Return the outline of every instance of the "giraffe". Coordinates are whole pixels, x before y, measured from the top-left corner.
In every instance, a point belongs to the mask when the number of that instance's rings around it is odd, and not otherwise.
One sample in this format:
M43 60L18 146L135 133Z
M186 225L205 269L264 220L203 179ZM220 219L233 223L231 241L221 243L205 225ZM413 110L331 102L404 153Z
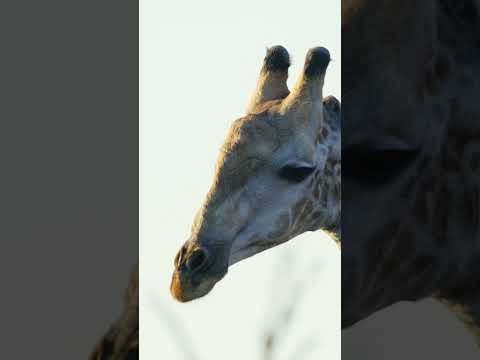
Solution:
M123 310L121 316L110 327L106 334L98 342L90 355L89 360L139 360L139 269L137 263L130 276L129 284L125 293Z
M302 72L292 91L287 88L287 81L290 58L288 51L282 46L275 46L267 50L253 96L247 107L246 115L234 122L218 157L212 186L194 220L190 237L176 254L170 290L174 298L181 302L191 301L209 293L216 283L225 276L230 266L242 260L287 241L304 232L322 229L338 235L340 231L341 164L340 159L340 102L332 96L323 99L323 87L326 71L330 61L330 51L321 47L313 48L308 51Z
M480 189L480 108L478 100L480 85L480 2L472 0L455 1L439 0L351 0L342 2L342 66L343 96L348 105L343 111L342 130L343 189L342 248L342 327L345 328L398 301L415 301L431 297L448 305L474 334L480 346Z

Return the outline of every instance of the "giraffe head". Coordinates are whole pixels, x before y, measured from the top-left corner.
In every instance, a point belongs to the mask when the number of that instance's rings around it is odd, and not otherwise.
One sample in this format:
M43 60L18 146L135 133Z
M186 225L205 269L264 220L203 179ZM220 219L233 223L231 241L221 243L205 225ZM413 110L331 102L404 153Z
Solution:
M233 123L218 158L212 186L194 220L190 237L181 248L174 261L175 268L171 285L171 293L178 300L184 302L205 296L227 272L229 266L262 251L285 242L302 232L318 229L318 217L311 215L314 211L314 193L319 197L318 185L333 147L324 140L328 136L324 118L329 111L339 113L340 107L338 101L332 97L323 100L322 91L326 70L330 60L330 53L324 48L313 48L308 52L303 70L292 92L287 89L287 80L290 58L285 48L277 45L267 51L253 98L247 108L246 115Z

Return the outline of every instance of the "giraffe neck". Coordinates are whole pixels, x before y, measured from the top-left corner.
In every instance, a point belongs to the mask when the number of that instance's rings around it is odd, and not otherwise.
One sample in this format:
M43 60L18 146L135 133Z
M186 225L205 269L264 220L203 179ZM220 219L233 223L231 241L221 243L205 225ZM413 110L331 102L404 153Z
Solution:
M312 180L310 197L312 202L311 218L307 227L309 231L324 230L333 233L335 239L339 241L340 237L341 201L341 145L340 126L339 117L325 116L325 121L317 139L317 148L319 152L327 152L328 156L322 170L322 165L316 171Z

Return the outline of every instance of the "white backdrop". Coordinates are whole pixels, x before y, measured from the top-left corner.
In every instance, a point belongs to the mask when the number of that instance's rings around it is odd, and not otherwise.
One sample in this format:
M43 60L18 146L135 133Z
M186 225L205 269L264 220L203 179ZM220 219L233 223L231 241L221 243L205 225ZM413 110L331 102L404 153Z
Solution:
M284 330L279 336L275 359L340 359L340 252L335 244L320 233L305 234L285 245L267 251L232 267L227 275L206 298L186 304L177 304L169 295L169 285L175 253L188 236L194 214L202 202L210 184L217 152L232 121L242 115L253 90L267 46L280 44L289 49L293 62L290 72L290 85L296 80L308 49L315 46L326 46L334 59L329 68L323 95L332 94L340 98L340 2L335 0L293 2L267 1L259 2L251 0L238 2L215 1L167 2L155 0L140 1L140 314L141 359L253 360L261 358L264 333L272 326ZM281 325L286 307L297 295L295 310L289 327Z

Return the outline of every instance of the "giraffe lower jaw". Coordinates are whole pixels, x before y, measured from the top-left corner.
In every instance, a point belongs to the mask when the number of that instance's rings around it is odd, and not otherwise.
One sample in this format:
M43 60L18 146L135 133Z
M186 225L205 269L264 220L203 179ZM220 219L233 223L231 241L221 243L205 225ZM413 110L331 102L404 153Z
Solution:
M239 262L255 255L261 252L269 249L279 244L267 243L258 243L258 244L245 248L241 248L237 250L232 252L230 255L229 262L229 266L231 266Z
M195 277L190 277L180 273L176 272L173 274L170 288L171 295L179 302L188 302L202 297L208 294L212 290L216 283L222 279L227 274L228 268L223 271L214 273L206 272L203 275L199 274Z

